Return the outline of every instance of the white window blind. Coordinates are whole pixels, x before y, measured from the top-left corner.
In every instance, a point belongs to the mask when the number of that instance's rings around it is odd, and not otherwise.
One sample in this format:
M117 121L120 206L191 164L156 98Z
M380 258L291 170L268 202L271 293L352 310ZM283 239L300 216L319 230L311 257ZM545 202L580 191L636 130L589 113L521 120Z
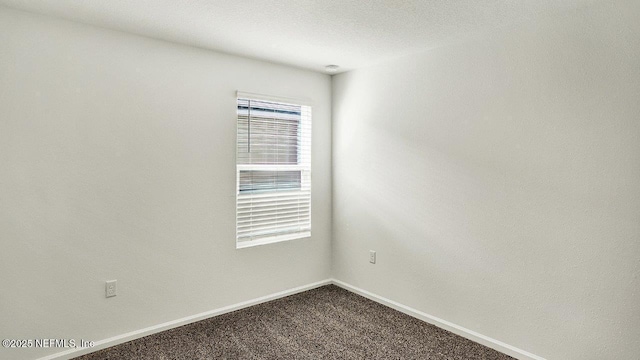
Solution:
M237 180L236 221L237 247L243 247L310 236L311 222L311 106L301 105L238 93L237 104Z

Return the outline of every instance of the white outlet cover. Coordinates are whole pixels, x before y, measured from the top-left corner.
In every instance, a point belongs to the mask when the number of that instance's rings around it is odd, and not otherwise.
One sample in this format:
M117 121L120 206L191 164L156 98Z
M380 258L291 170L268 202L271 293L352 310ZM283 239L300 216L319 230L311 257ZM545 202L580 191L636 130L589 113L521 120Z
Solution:
M116 289L117 291L117 280L109 280L111 281L106 281L105 286L105 295L107 298L116 296L117 294Z

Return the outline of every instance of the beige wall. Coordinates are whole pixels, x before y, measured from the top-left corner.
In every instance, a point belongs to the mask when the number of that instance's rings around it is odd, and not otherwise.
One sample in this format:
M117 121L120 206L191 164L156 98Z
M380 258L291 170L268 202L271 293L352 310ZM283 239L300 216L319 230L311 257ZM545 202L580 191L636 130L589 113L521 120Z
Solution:
M640 348L640 113L640 4L636 1L605 2L546 22L465 40L421 54L334 76L333 101L333 269L335 278L548 359L637 359ZM377 250L377 265L368 264L368 250Z
M0 245L0 338L68 338L98 340L325 279L330 276L331 167L330 76L33 15L0 7ZM312 238L239 250L235 249L235 90L313 100L313 234ZM30 358L55 351L0 349L0 358ZM104 280L118 279L118 297L104 299Z

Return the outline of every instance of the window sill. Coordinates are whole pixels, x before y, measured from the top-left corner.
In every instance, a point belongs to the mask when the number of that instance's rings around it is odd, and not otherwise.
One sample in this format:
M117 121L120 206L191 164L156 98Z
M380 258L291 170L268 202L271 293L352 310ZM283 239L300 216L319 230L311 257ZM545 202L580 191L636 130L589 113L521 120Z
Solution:
M258 240L249 240L240 242L236 242L236 249L246 248L275 243L310 237L311 235L310 231L299 233L281 235L265 238Z

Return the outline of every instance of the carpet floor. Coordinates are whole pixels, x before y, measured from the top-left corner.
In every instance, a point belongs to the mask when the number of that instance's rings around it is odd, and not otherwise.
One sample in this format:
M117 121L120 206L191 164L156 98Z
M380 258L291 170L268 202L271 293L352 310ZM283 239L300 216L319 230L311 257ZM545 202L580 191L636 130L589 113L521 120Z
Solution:
M76 358L78 360L135 359L357 359L444 359L448 360L477 359L494 360L513 359L506 355L409 316L333 285L322 287L190 324L138 339Z

